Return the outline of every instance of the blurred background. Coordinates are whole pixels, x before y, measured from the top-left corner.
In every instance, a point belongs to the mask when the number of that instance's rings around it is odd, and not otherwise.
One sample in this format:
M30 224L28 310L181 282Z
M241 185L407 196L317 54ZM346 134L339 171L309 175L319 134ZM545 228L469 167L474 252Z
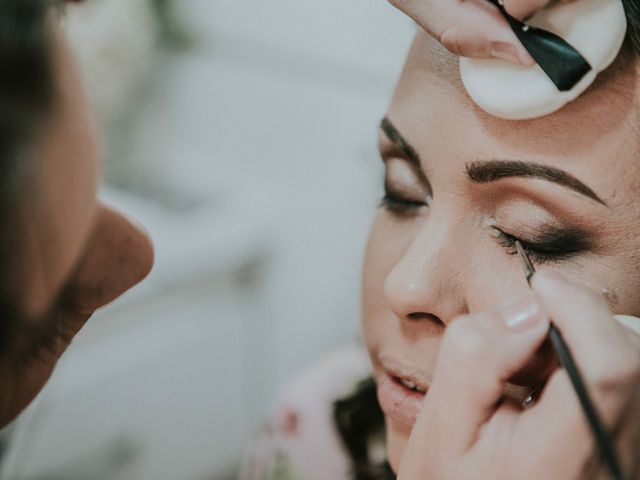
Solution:
M156 247L157 263L147 282L95 316L71 348L40 397L13 426L1 477L16 480L212 480L234 478L243 452L274 397L293 373L343 345L359 341L359 299L360 265L369 225L382 193L382 165L376 152L377 124L384 113L414 31L411 23L382 0L90 0L70 7L65 23L102 124L105 156L103 198L130 213L149 229Z

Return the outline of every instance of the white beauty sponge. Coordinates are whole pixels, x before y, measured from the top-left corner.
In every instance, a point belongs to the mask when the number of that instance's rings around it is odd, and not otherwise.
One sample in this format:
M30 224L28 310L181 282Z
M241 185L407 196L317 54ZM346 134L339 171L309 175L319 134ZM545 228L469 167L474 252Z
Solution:
M460 67L462 82L474 102L485 111L500 118L515 120L530 119L553 113L580 96L595 80L598 74L610 66L616 58L623 45L627 29L626 15L621 0L574 0L567 3L556 3L538 13L525 23L550 31L558 35L575 48L592 65L592 70L569 91L560 91L539 66L525 67L504 60L460 58Z
M639 335L640 335L640 318L632 316L624 315L616 315L615 317L618 322L629 330Z

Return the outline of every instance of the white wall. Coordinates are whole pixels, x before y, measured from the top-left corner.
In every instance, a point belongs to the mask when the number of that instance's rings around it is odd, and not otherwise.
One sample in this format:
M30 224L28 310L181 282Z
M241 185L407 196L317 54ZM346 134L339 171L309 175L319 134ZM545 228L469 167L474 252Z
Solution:
M334 345L357 335L360 260L368 226L382 190L380 163L376 151L377 125L387 105L413 31L413 25L384 1L358 0L303 1L299 0L243 1L180 0L183 18L196 39L197 51L173 62L161 88L165 90L143 118L131 156L129 178L141 178L213 196L227 190L259 190L271 207L268 215L276 240L264 287L266 307L262 317L270 326L277 355L273 360L277 381L287 376L293 369Z
M413 25L382 0L324 0L230 1L188 0L188 17L212 56L193 58L183 76L188 87L182 91L181 123L189 125L186 142L197 146L210 165L203 167L201 159L185 168L191 173L205 170L210 185L221 170L241 183L258 182L273 202L273 225L279 240L266 284L269 309L263 318L272 324L278 352L277 369L279 378L289 373L291 369L337 343L357 334L360 259L368 225L381 191L380 163L376 152L377 124L387 105L413 31ZM206 84L206 96L200 94Z

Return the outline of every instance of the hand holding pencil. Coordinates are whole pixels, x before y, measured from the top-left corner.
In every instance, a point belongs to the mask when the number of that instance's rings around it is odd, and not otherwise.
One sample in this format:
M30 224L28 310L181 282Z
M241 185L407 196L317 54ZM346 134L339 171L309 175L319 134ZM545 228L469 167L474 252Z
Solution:
M638 445L630 439L640 433L639 395L640 355L637 339L615 320L602 296L570 282L556 274L544 271L532 277L532 292L522 299L495 312L470 315L455 320L447 329L435 377L399 469L399 480L444 479L508 480L613 478L601 460L592 432L567 371L560 367L552 373L535 405L525 408L504 397L507 381L528 363L547 337L551 320L561 332L573 354L593 403L620 456L621 464L628 478L637 479Z

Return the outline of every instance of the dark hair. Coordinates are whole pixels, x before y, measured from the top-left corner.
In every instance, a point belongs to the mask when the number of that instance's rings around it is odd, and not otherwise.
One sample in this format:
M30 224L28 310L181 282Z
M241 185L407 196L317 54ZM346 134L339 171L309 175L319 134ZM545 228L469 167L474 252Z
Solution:
M35 142L35 138L54 101L55 82L53 70L50 22L51 10L54 5L53 0L0 0L0 352L6 349L11 340L12 321L19 310L15 304L16 292L20 270L19 258L16 254L24 240L23 226L27 221L24 215L24 200L29 198L29 183L37 166L29 154L30 148Z
M638 56L640 54L640 3L636 0L622 0L627 14L628 24L628 40Z
M394 478L393 473L386 462L380 462L375 459L370 451L373 441L384 437L384 417L377 399L375 380L370 377L362 380L351 394L334 402L333 413L335 424L344 447L349 454L352 464L351 479L356 480L385 480Z

